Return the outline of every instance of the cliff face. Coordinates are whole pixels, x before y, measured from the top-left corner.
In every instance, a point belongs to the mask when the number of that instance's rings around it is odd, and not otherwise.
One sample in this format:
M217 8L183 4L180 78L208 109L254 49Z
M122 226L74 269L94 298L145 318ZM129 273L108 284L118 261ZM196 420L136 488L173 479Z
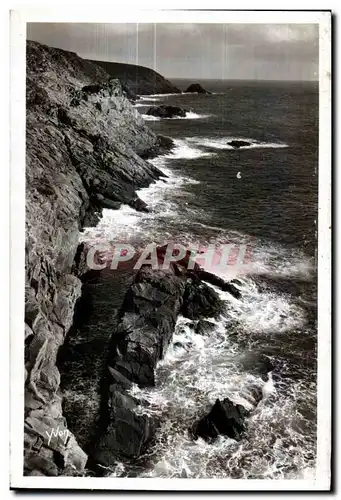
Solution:
M103 207L117 208L123 202L139 208L135 188L146 186L160 176L161 172L141 158L158 149L158 138L151 132L123 94L120 82L111 78L103 69L71 53L28 41L27 49L26 240L25 339L25 475L81 474L88 458L68 429L62 413L59 372L56 366L57 353L72 323L74 307L81 292L81 282L71 271L78 244L79 231L85 225L96 224Z
M104 61L90 61L104 69L111 77L118 78L129 94L134 95L146 95L172 93L181 93L181 91L162 76L153 70L142 66Z

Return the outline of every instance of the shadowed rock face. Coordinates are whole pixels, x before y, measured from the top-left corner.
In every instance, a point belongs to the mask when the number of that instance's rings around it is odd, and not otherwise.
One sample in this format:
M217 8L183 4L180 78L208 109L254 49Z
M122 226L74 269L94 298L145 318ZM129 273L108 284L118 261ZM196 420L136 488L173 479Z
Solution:
M57 354L72 323L74 307L81 293L81 282L71 271L78 244L79 231L82 227L96 224L103 207L118 208L121 203L127 203L139 210L147 209L136 194L135 189L148 185L162 175L159 170L141 158L157 148L158 139L147 127L123 94L120 82L111 78L103 69L79 58L76 54L48 47L35 42L27 42L26 202L26 260L25 311L25 454L24 467L26 475L82 474L87 458L71 433L64 439L67 429L61 406L62 400L59 389L60 377L56 364ZM52 430L59 434L48 439Z
M210 94L210 92L206 91L199 83L196 83L189 85L185 92L192 93Z
M174 106L160 106L158 107L153 107L149 108L146 114L162 118L184 117L186 117L187 110Z
M181 311L184 316L192 320L194 320L203 317L210 317L218 315L222 310L222 305L217 292L203 282L193 273L187 280L184 298L184 303Z

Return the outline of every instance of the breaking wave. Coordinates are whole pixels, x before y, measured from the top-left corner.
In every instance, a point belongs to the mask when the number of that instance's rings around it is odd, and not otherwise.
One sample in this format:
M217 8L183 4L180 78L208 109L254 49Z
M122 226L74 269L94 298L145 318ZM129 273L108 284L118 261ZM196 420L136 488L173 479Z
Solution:
M162 118L150 115L144 114L142 114L143 119L146 121L150 121L171 120L176 120L197 119L203 119L207 118L212 115L204 114L198 114L191 111L187 112L185 117L176 116L171 118Z
M273 148L285 148L289 146L285 143L269 142L264 142L249 138L239 137L229 136L231 137L218 138L193 137L185 138L189 143L208 148L224 150L230 149L232 150L236 149L227 142L234 141L244 141L249 143L248 145L242 146L237 149Z

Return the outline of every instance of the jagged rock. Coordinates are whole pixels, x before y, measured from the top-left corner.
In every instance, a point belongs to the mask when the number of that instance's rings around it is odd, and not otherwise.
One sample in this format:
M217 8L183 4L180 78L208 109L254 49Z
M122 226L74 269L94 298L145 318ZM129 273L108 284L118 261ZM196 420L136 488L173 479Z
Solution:
M83 470L87 460L87 455L80 448L71 432L67 429L65 420L62 416L61 403L61 397L56 395L45 407L33 409L25 419L25 429L24 438L25 452L24 463L25 473L34 474L34 471L38 471L44 475L59 475L67 470L74 472Z
M102 194L98 193L95 194L97 201L98 201L100 206L107 209L118 210L120 207L121 203L118 201L114 201L104 197Z
M213 317L218 315L222 310L222 304L217 292L203 282L193 273L187 280L181 313L187 318L194 320L203 317Z
M109 376L113 383L122 388L125 390L130 390L132 386L132 382L129 380L123 375L121 373L110 366L108 366ZM111 387L113 387L112 384Z
M214 274L204 270L198 263L194 262L194 265L189 265L191 261L191 252L192 251L188 250L183 258L175 263L171 263L171 267L173 268L175 273L181 274L190 268L188 275L192 277L196 282L200 281L205 281L223 290L223 291L227 291L231 294L236 298L241 299L241 292L234 286L232 282L227 282L218 276ZM167 245L157 248L158 260L162 263L165 257L167 250Z
M190 85L189 86L185 91L187 93L197 93L206 94L210 94L210 92L206 91L199 83L195 83Z
M158 117L163 118L186 117L187 112L188 111L184 109L179 107L173 106L164 106L152 107L147 110L146 114L149 115Z
M242 148L240 147L250 146L251 144L251 143L246 141L240 140L231 140L233 141L228 141L227 144L237 149Z
M207 441L211 441L218 437L220 433L238 441L241 439L241 435L245 429L245 418L250 413L241 405L235 404L227 398L221 401L218 398L208 415L202 418L193 428L193 433L196 438L201 437Z

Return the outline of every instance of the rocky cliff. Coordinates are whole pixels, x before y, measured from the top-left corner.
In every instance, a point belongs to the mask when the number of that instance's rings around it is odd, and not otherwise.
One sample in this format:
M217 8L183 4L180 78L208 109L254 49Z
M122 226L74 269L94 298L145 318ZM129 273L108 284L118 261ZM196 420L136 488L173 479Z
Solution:
M117 208L121 203L127 203L136 208L142 208L134 189L150 184L160 176L161 172L143 159L158 150L159 140L145 125L142 119L123 94L121 83L106 73L104 69L80 58L76 54L45 46L35 42L27 42L27 73L26 216L25 356L25 413L24 472L28 475L82 474L87 461L87 456L69 430L62 412L62 397L60 391L60 375L56 365L57 354L72 323L75 304L81 293L81 281L71 270L78 245L79 232L83 226L96 224L103 207Z
M90 61L104 69L111 77L119 79L129 95L146 95L172 93L181 93L181 90L180 90L158 73L151 69L146 67L128 64L102 61Z

